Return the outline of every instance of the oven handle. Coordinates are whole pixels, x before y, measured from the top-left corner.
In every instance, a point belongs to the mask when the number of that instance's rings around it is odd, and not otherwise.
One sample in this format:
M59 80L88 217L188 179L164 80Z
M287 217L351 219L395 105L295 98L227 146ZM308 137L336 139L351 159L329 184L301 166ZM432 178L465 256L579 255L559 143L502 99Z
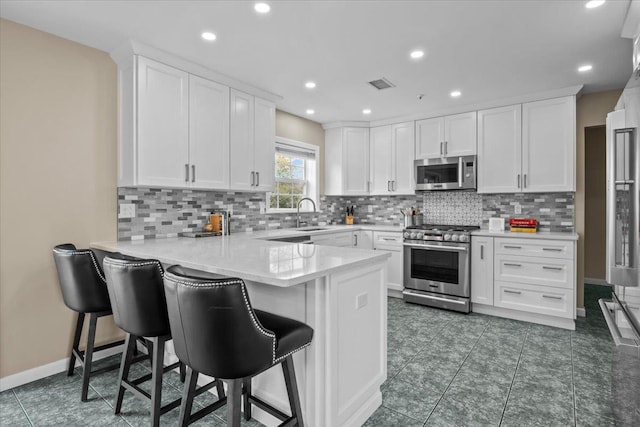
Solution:
M416 248L428 249L432 249L448 251L454 251L467 252L468 248L467 247L455 246L443 246L423 244L419 244L403 243L404 246Z

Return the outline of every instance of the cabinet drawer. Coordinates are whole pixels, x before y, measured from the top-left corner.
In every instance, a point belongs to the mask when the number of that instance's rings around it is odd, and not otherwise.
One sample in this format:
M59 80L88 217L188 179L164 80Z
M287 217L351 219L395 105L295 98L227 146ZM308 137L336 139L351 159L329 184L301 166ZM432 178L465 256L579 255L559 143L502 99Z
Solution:
M574 255L574 241L551 240L518 238L495 238L495 254L531 256L554 258L573 259Z
M342 247L349 247L353 245L353 236L351 232L343 233L338 233L328 234L317 236L312 237L313 243L319 245L333 246Z
M494 306L546 315L549 315L566 318L574 318L574 299L573 290L547 287L500 281L495 281L494 294Z
M494 269L495 279L497 280L565 288L569 289L573 289L573 260L532 257L528 257L507 255L496 255Z
M393 247L402 247L403 239L401 232L374 232L374 248Z

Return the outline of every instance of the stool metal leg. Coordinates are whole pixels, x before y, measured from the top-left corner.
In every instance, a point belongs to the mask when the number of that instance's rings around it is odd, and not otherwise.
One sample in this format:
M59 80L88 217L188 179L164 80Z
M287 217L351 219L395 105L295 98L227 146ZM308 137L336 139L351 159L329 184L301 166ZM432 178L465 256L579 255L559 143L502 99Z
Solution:
M184 427L188 426L191 413L193 400L195 396L195 392L197 384L198 372L187 366L186 369L186 378L180 411L179 426Z
M186 371L184 363L180 362L179 369L180 377L180 381L183 383L185 383L186 377Z
M155 427L159 426L159 423L161 412L162 379L164 367L164 351L166 338L162 337L153 338L154 343L153 348L152 375L151 404L151 425Z
M249 421L251 418L251 407L250 398L252 390L252 386L251 377L243 379L244 390L243 397L244 412L245 420Z
M80 351L79 348L80 340L84 322L85 314L83 313L77 313L77 320L76 327L74 335L74 339L71 350L67 374L68 376L72 376L74 372L76 357L76 351L79 355Z
M94 313L90 313L90 321L87 339L87 343L84 355L84 362L82 380L82 384L81 401L87 401L89 382L91 371L92 360L95 340L95 336L98 316Z
M304 427L301 408L300 400L297 385L292 356L290 355L283 360L282 365L288 396L292 414L292 418L295 418L298 427Z
M118 390L116 400L114 407L114 413L119 414L121 410L125 389L123 385L123 381L128 381L129 373L133 357L133 351L136 345L137 337L127 333L125 341L125 346L123 351L118 383Z
M234 379L228 381L227 416L227 427L240 427L241 415L242 384L242 379Z

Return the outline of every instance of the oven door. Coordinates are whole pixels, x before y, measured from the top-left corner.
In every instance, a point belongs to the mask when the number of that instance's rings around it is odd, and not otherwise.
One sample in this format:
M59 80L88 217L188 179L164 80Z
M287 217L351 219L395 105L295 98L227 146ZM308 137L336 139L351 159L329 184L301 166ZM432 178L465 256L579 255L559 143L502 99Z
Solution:
M469 246L464 244L433 242L426 244L420 244L404 243L404 284L406 288L464 297L470 297L469 274Z

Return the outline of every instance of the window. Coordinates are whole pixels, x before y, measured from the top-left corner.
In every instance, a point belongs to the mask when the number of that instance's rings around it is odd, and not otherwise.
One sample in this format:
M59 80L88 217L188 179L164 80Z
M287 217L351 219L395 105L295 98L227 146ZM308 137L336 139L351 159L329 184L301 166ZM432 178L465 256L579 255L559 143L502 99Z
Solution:
M296 210L298 202L305 197L311 198L317 205L318 197L318 178L317 161L319 147L297 141L280 138L276 138L275 165L275 182L274 191L268 195L270 212L291 212ZM301 211L313 211L313 205L308 202L303 202L300 208Z

